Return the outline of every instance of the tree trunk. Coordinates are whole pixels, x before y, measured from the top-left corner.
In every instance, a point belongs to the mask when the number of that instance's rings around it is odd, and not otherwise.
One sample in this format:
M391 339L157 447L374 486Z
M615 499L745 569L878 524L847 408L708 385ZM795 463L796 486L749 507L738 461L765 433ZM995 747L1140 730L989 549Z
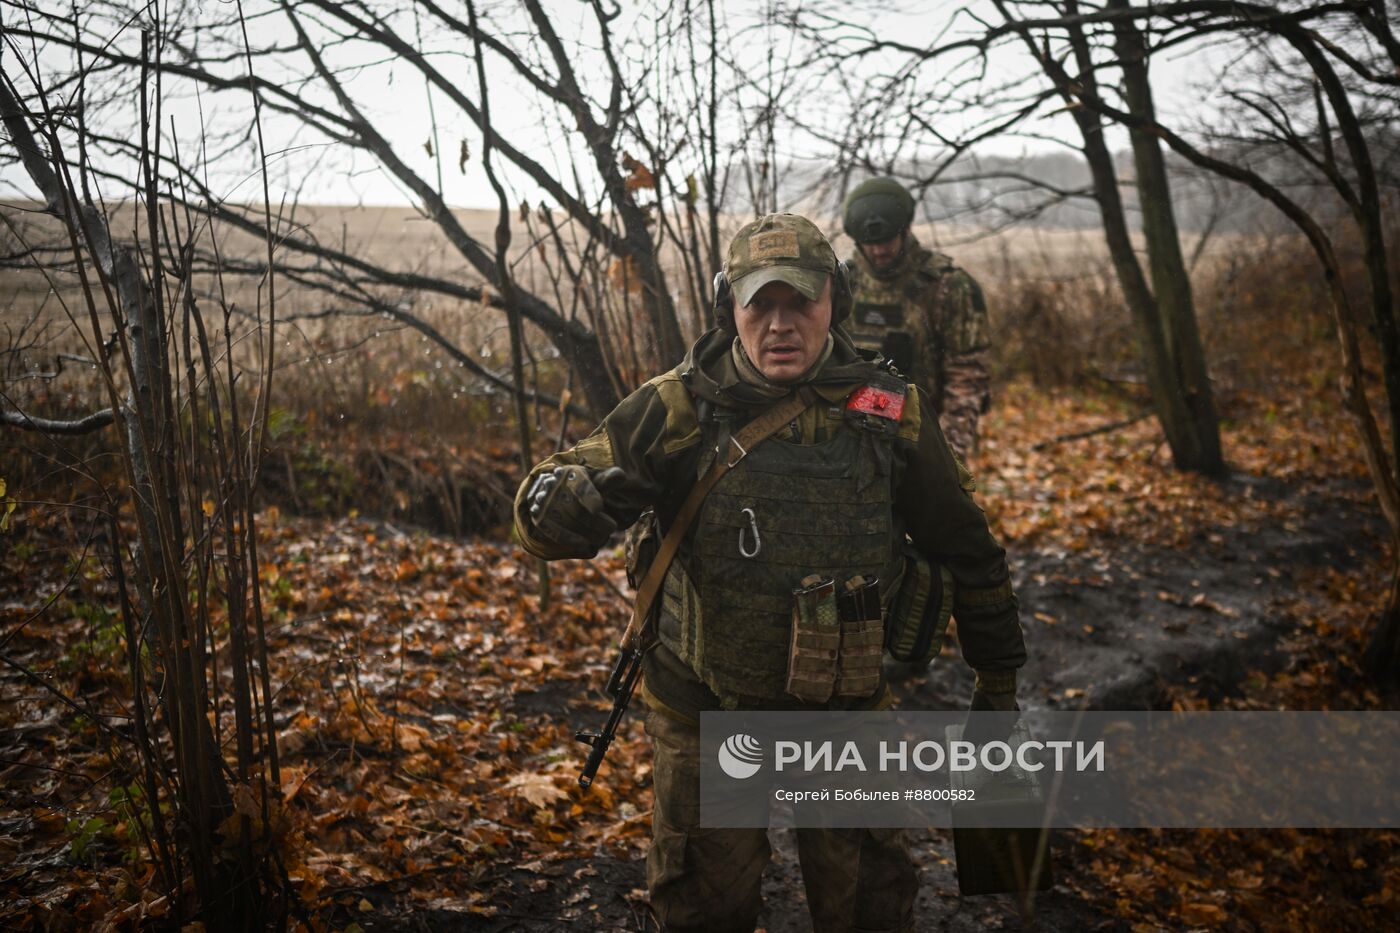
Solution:
M1136 172L1136 181L1151 272L1152 288L1161 322L1174 390L1182 395L1188 414L1178 433L1181 445L1172 447L1177 467L1219 477L1226 472L1222 455L1218 421L1197 322L1189 273L1183 257L1165 164L1157 138L1140 128L1129 129ZM1125 97L1130 113L1152 123L1157 122L1148 73L1146 45L1141 31L1128 20L1115 22L1115 50L1123 72ZM1130 0L1109 0L1109 8L1129 8Z
M1105 141L1102 118L1090 108L1075 105L1071 111L1083 139L1083 150L1091 175L1095 197L1103 220L1105 238L1120 286L1132 316L1154 406L1175 462L1179 469L1194 469L1191 407L1175 371L1159 307L1134 250L1112 158ZM1070 103L1077 104L1077 91L1082 87L1094 88L1093 67L1085 34L1076 26L1069 30L1080 73L1078 80L1073 79L1056 60L1036 49L1032 40L1026 39L1047 73ZM1072 4L1068 6L1071 13L1077 8Z
M662 370L668 369L682 361L688 348L682 335L675 307L658 254L648 235L645 246L637 253L641 272L643 292L643 302L656 342L655 350Z
M1390 588L1384 609L1362 659L1362 668L1367 677L1379 685L1392 686L1400 685L1400 542L1392 542L1392 564Z

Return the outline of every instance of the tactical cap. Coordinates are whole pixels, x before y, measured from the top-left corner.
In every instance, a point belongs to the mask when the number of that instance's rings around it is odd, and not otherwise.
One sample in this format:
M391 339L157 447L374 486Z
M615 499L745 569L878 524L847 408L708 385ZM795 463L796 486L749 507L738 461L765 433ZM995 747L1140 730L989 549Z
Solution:
M861 183L848 194L843 204L843 226L846 233L858 244L880 242L894 238L909 227L914 217L915 203L911 194L901 183L891 178L873 178Z
M834 251L821 231L807 219L793 213L776 213L767 215L741 228L730 243L724 269L738 306L747 306L759 289L770 282L779 281L789 284L810 300L816 301L821 295L828 279L836 273L837 261Z

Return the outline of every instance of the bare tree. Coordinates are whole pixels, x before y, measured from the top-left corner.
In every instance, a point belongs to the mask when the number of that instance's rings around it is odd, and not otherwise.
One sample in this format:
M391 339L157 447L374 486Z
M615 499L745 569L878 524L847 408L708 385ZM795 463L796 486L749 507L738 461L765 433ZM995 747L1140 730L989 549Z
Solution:
M1400 49L1383 0L1355 0L1324 4L1271 4L1199 0L1139 7L1117 0L1100 5L1027 3L997 0L1003 21L983 24L973 35L929 49L903 48L923 62L962 52L979 61L1009 36L1018 37L1056 87L1082 134L1100 202L1115 187L1102 138L1106 125L1124 127L1133 143L1140 196L1145 215L1162 211L1161 166L1154 150L1161 144L1197 168L1247 188L1285 216L1307 240L1326 274L1344 373L1342 397L1357 426L1380 504L1394 535L1400 533L1400 486L1397 482L1395 437L1400 437L1400 339L1391 287L1397 271L1387 241L1382 192L1387 187L1394 205ZM1228 49L1238 58L1258 63L1249 82L1236 67L1223 91L1234 105L1232 126L1222 130L1220 120L1175 127L1166 125L1152 107L1146 74L1140 67L1148 55L1210 42ZM1386 680L1400 676L1400 566L1397 562L1390 598L1365 660L1369 674ZM1164 286L1185 274L1169 219L1145 216L1150 252L1154 226L1163 249L1152 260L1154 300L1162 303ZM1382 432L1366 395L1361 345L1372 327L1381 359L1390 430ZM1348 292L1337 237L1354 237L1361 244L1368 308L1363 315ZM1145 278L1128 263L1114 211L1103 212L1126 295L1144 292ZM1193 337L1172 326L1148 331L1170 360L1194 358ZM1186 372L1175 362L1182 390L1200 397L1204 369ZM1103 81L1103 72L1119 74L1121 88ZM1176 318L1181 324L1187 305L1178 295ZM1091 49L1112 50L1096 60Z
M677 361L685 349L662 251L665 236L655 223L659 190L636 182L638 169L654 172L628 152L648 152L645 99L612 35L619 12L601 1L584 5L586 40L566 39L552 13L531 0L519 11L495 9L474 22L430 0L408 6L282 0L249 11L265 40L252 46L255 75L248 81L234 72L240 40L235 16L180 10L166 39L168 53L159 66L166 80L193 93L234 100L235 111L257 93L269 117L302 138L313 137L343 151L367 157L403 189L481 281L493 287L503 279L495 250L473 238L450 208L439 183L442 154L436 150L432 167L421 171L400 140L390 138L359 95L358 75L387 60L418 75L435 99L434 119L446 125L472 124L507 166L514 183L544 192L589 246L576 253L577 242L568 236L531 243L530 247L566 248L580 278L601 278L620 271L637 297L644 353L652 367ZM413 311L403 292L440 294L505 307L497 295L485 296L475 283L393 269L317 240L310 229L275 229L283 262L300 263L301 284L320 289L341 303L380 303L436 341L451 343ZM70 58L115 81L140 65L126 36L113 25L142 18L139 8L101 3L86 15L73 15L67 7L9 3L11 30L16 38ZM606 412L618 399L616 347L599 342L601 308L585 304L583 317L566 316L556 304L516 282L513 303L523 320L538 328L568 363L594 413ZM549 138L551 122L559 122L562 165L548 168L549 155L502 134L474 89L477 48L496 78L508 74L542 116L540 138ZM191 209L259 236L273 226L273 217L227 199L202 168L165 152L160 170L185 185ZM132 157L130 137L121 127L94 136L94 149L117 159ZM465 172L476 145L463 134L458 166ZM109 186L120 184L122 172L103 166L97 172ZM240 143L236 120L234 134L225 138L225 161ZM699 194L715 191L712 169ZM714 243L716 223L708 231L692 230ZM591 257L591 268L580 265L583 253Z
M976 22L965 37L950 27L924 48L872 35L854 41L837 60L847 64L868 57L902 62L859 107L882 127L875 149L886 161L864 158L867 168L905 175L917 191L944 184L987 183L984 205L1001 204L1009 223L1024 221L1056 205L1088 195L1097 206L1112 263L1132 318L1156 413L1178 467L1214 476L1225 473L1217 418L1196 320L1189 275L1181 250L1166 165L1157 141L1147 133L1130 133L1135 171L1131 180L1123 179L1106 135L1106 122L1100 114L1075 104L1078 87L1099 88L1112 75L1122 83L1114 95L1129 110L1153 113L1147 46L1129 20L1101 26L1096 34L1082 20L1078 2L1039 4L993 0L1004 22L997 26ZM1078 135L1077 147L1089 169L1089 187L1060 186L1010 167L981 168L973 147L994 136L1039 135L1031 126L1057 99L1069 113ZM1149 262L1148 270L1139 261L1122 187L1135 186ZM997 64L1013 44L1023 45L1040 72L1008 73ZM1055 18L1027 20L1032 6ZM861 147L869 152L873 133Z
M1397 429L1400 423L1400 337L1392 288L1397 271L1387 238L1381 191L1388 186L1393 206L1397 179L1383 170L1395 161L1400 93L1400 49L1384 2L1365 2L1291 10L1255 4L1201 4L1212 18L1187 26L1192 33L1232 30L1255 39L1271 66L1264 71L1272 85L1258 96L1236 91L1235 98L1258 116L1253 147L1194 145L1181 134L1139 114L1124 113L1100 99L1085 99L1086 105L1140 131L1152 133L1190 162L1248 187L1284 214L1307 239L1327 276L1343 366L1342 397L1359 430L1380 505L1395 538L1400 539L1400 484L1397 480ZM1400 681L1400 544L1393 540L1394 565L1389 600L1364 658L1366 671L1378 680ZM1260 143L1271 143L1288 151L1316 184L1323 185L1344 208L1337 216L1327 206L1252 167ZM1389 441L1380 430L1367 395L1361 346L1367 323L1373 326L1382 366L1381 381L1388 404ZM1353 306L1335 238L1349 229L1361 241L1369 308L1364 316ZM1283 113L1260 101L1298 85L1299 74L1312 97L1313 117Z
M230 351L236 339L230 309L223 307L221 335L209 325L192 289L196 222L160 186L156 171L163 100L159 82L160 22L142 34L138 97L141 235L127 243L114 236L112 218L94 198L86 171L82 81L74 89L75 106L61 106L39 59L6 36L4 53L16 65L0 83L0 110L10 151L19 159L69 248L69 261L57 271L45 250L31 253L33 268L48 279L68 321L82 336L105 389L108 408L64 422L9 408L4 413L8 427L58 436L118 426L123 477L102 487L106 569L117 590L130 695L118 710L94 709L3 654L0 658L99 726L109 738L116 782L108 796L136 835L181 923L198 917L212 929L285 928L290 904L286 867L276 846L285 832L258 568L254 491L267 418L273 343L264 338L250 389L241 388ZM276 299L269 280L266 323ZM12 224L11 233L25 246L26 233ZM54 276L76 279L76 288L66 288ZM222 752L226 739L234 746L231 761ZM18 632L17 628L0 636L0 648ZM75 294L80 306L70 307L64 294Z

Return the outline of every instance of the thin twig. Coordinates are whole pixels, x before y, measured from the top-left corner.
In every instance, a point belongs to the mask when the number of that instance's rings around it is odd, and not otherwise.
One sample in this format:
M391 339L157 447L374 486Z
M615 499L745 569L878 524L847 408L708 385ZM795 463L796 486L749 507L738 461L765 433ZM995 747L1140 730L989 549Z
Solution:
M1041 451L1060 444L1084 439L1098 435L1108 433L1137 423L1154 415L1154 411L1150 409L1130 418L1110 423L1091 429L1058 436L1033 445L1032 450Z

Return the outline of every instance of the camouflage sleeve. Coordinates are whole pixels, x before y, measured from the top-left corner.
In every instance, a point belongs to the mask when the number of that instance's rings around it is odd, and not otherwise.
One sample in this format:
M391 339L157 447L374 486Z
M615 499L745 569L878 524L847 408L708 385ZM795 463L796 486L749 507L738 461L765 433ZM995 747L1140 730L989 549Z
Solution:
M624 399L587 438L535 465L520 486L514 501L514 522L517 537L527 552L550 561L566 556L560 547L542 537L532 525L525 510L526 493L536 477L561 465L583 465L592 473L617 465L627 474L624 483L608 487L607 510L622 528L634 523L643 510L657 505L672 488L679 455L699 442L699 428L690 396L674 370L652 380Z
M974 479L953 454L923 394L911 392L911 402L917 397L918 405L908 405L900 434L900 470L896 499L914 545L930 559L946 566L955 580L954 615L958 623L958 636L966 662L979 672L1014 671L1024 664L1026 655L1017 601L1012 588L1005 552L992 534L985 516L973 498Z
M963 270L954 268L942 277L940 297L943 309L945 352L951 357L987 349L990 345L987 309L983 292L973 277Z
M978 350L973 352L948 356L944 364L944 391L940 425L950 445L961 460L966 463L977 450L979 435L978 430L980 417L990 407L990 381L987 360L988 350Z

